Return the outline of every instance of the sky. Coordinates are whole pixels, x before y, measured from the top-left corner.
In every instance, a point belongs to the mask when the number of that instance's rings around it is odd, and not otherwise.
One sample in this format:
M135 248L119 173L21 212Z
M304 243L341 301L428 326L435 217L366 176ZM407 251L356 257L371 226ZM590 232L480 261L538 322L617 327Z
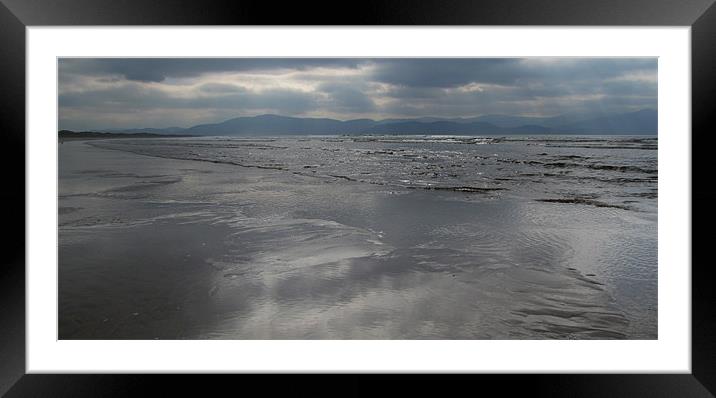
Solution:
M599 115L657 108L657 58L563 58L545 57L540 58L275 58L61 58L58 62L59 128L73 130L182 127L223 121L234 117L267 114L303 117L324 117L342 120L365 118L376 119L426 117L471 117L496 114L518 116L554 116L564 114L583 113Z

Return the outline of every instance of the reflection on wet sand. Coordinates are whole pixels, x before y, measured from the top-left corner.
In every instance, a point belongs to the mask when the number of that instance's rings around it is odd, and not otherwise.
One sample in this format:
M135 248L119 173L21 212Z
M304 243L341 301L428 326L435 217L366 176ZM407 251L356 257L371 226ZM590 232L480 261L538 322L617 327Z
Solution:
M523 199L510 184L510 193L490 192L485 194L456 190L417 190L385 180L378 184L294 173L290 167L271 169L143 155L72 142L60 147L60 339L197 339L611 339L656 338L656 219L640 205L638 210Z

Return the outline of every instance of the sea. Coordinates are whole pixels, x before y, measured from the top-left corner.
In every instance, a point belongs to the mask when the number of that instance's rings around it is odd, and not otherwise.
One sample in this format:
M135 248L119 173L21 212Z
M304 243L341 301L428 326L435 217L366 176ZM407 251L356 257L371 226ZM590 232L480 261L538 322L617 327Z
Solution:
M657 265L658 140L657 136L489 136L319 135L315 136L147 138L75 141L59 144L59 339L657 339Z

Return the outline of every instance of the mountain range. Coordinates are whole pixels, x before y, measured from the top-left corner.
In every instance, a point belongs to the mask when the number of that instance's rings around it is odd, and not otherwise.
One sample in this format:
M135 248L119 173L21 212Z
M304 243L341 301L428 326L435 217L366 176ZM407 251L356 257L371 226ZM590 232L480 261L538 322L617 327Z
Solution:
M235 118L216 123L202 124L187 128L178 127L158 128L115 129L102 131L116 133L135 133L201 135L207 136L218 135L307 135L330 134L426 134L435 135L442 134L469 135L486 134L491 135L528 134L617 134L656 135L658 130L657 111L652 109L645 109L634 112L604 115L598 116L582 114L563 115L551 117L535 117L496 115L487 115L471 118L443 118L427 117L411 119L386 119L382 120L358 119L344 121L325 118L305 118L274 115L265 115Z

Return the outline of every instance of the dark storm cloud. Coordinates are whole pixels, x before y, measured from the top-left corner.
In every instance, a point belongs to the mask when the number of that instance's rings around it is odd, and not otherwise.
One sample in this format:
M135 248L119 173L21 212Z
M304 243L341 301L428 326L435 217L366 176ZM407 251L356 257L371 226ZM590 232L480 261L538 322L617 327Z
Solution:
M68 128L78 126L98 128L184 126L219 121L224 118L265 113L345 119L366 117L377 119L421 116L468 117L491 114L552 116L577 112L624 112L657 107L657 58L651 58L429 58L411 59L389 58L364 59L290 58L178 59L170 58L94 59L66 58L59 60L59 100L61 127Z
M271 59L253 58L249 59L241 58L220 59L190 58L134 58L116 59L112 58L98 59L69 59L64 59L60 63L63 73L86 75L117 75L129 80L144 82L161 82L170 77L182 78L193 77L208 73L225 72L238 72L245 71L286 69L303 70L316 67L356 67L362 60L346 59L311 58L307 59L293 58Z
M567 59L553 62L548 58L543 60L515 59L467 59L463 58L455 59L402 59L388 60L378 63L373 78L377 81L400 86L415 87L454 87L471 83L481 83L499 85L513 85L521 82L542 81L594 81L621 75L628 71L645 70L656 70L656 59Z
M218 85L202 85L199 90L219 95L181 97L173 96L157 89L138 86L126 86L119 88L76 93L60 94L59 101L62 106L80 108L84 107L109 110L114 108L138 111L155 108L187 109L233 109L264 110L278 113L299 114L318 108L317 95L293 90L280 89L268 90L257 94L238 86Z
M329 95L327 106L333 108L337 111L352 113L365 113L375 110L375 105L372 99L361 89L351 84L331 83L325 83L318 86L320 91Z
M657 94L657 86L653 83L641 81L633 82L635 81L613 81L604 83L598 88L606 94L613 96L624 96L628 97L639 96L651 98L656 98Z
M234 84L214 83L207 83L200 86L199 90L205 93L223 94L238 93L243 93L247 91L243 88Z
M372 77L377 81L401 86L414 87L452 87L478 81L486 83L503 84L509 84L522 77L511 73L506 73L510 69L514 69L517 61L510 59L420 59L414 60L401 59L397 60L390 60L378 63L376 70Z

